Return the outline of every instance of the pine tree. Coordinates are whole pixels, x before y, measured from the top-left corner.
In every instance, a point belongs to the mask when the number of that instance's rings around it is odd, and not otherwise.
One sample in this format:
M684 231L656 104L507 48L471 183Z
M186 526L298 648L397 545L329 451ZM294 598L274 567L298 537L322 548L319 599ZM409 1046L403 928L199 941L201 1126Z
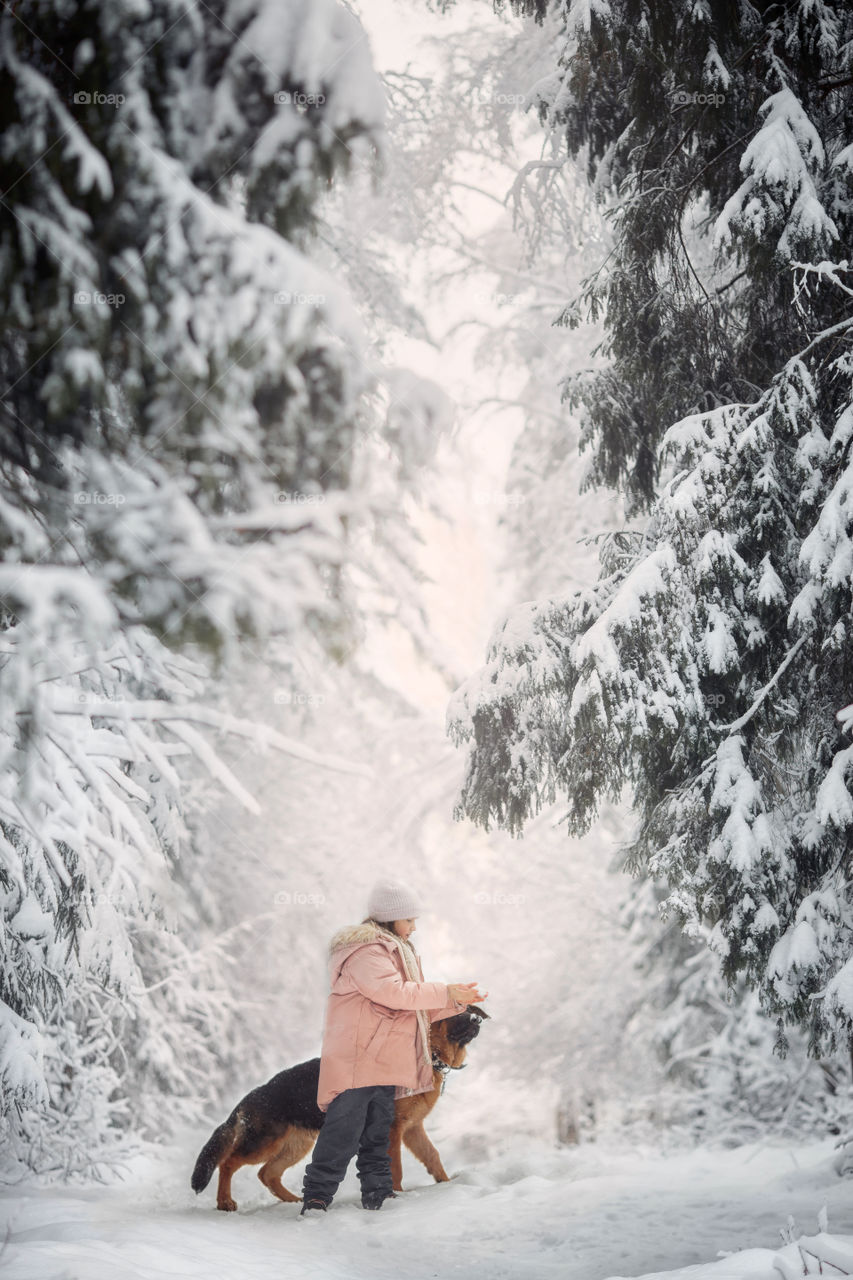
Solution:
M805 1029L815 1054L849 1042L853 1028L849 856L853 841L853 748L839 712L853 700L851 485L851 291L845 252L853 230L850 53L853 21L847 7L799 5L778 9L597 4L570 42L541 108L564 120L570 151L587 147L591 174L612 210L615 255L587 290L593 310L602 307L611 366L570 388L584 403L598 482L620 483L651 510L645 530L612 535L602 543L602 574L593 589L520 606L494 633L485 667L456 694L448 715L453 736L474 743L459 813L520 832L531 814L564 794L570 832L588 830L602 799L631 790L638 823L628 863L669 883L666 907L717 952L729 982L744 974L769 1014Z
M10 384L2 401L2 454L9 477L32 476L37 492L12 484L14 506L42 509L72 558L92 543L106 566L112 609L176 643L191 637L221 647L236 630L260 631L281 614L281 589L286 584L292 620L308 615L330 626L328 588L345 516L339 495L347 486L357 427L356 405L365 377L351 308L302 253L315 197L335 171L368 158L382 121L382 99L357 22L331 0L317 13L298 0L255 0L236 16L222 3L190 11L164 0L141 11L91 1L61 7L38 3L24 22L9 9L2 21L0 126L6 140L2 163L2 366ZM19 574L11 604L24 608L24 576Z
M273 732L221 716L201 703L210 653L230 655L240 637L311 636L331 654L348 644L348 605L342 570L362 499L351 491L367 374L351 304L309 257L314 208L327 183L373 156L384 110L363 32L349 10L331 0L254 0L237 7L220 0L194 8L164 0L140 6L118 0L41 1L0 13L0 365L5 383L0 405L0 706L0 1109L10 1149L32 1167L70 1171L98 1158L102 1142L130 1119L145 1123L156 1090L202 1096L233 1004L226 995L221 947L201 958L175 933L176 920L202 917L198 894L188 892L185 792L194 761L250 807L253 802L204 736L212 729L267 743L321 765L324 758Z
M754 401L784 363L801 348L804 325L794 302L797 284L786 263L818 261L849 241L849 154L844 150L850 130L849 15L846 5L800 3L771 8L712 1L699 7L679 1L605 0L589 7L563 0L557 7L563 21L557 69L533 94L541 118L548 128L563 125L569 154L580 156L613 224L614 251L587 281L581 297L566 307L561 322L572 324L585 309L606 319L607 370L566 383L566 395L588 415L584 443L594 451L589 483L622 486L637 507L647 507L655 494L659 463L657 447L670 422L729 401ZM811 297L809 321L814 333L838 319L840 300L826 289ZM540 4L518 0L515 9L543 18Z

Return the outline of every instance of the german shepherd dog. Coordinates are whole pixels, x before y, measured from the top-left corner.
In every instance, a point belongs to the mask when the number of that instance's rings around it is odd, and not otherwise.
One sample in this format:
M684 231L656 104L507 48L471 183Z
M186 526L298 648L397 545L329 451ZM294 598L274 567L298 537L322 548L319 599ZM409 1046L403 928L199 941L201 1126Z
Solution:
M217 1209L234 1212L237 1206L231 1194L231 1181L235 1172L244 1165L262 1165L257 1176L275 1197L290 1204L302 1199L288 1191L281 1182L282 1173L305 1157L315 1142L325 1117L317 1105L320 1058L315 1058L279 1072L266 1083L252 1090L238 1103L225 1122L217 1127L199 1154L190 1183L196 1194L205 1189L218 1167ZM393 1189L402 1190L402 1142L425 1166L437 1183L449 1180L437 1150L424 1131L423 1122L438 1100L448 1071L463 1068L469 1043L479 1032L481 1019L490 1016L477 1006L469 1005L467 1011L431 1024L430 1038L433 1066L433 1088L428 1092L397 1099L389 1144Z

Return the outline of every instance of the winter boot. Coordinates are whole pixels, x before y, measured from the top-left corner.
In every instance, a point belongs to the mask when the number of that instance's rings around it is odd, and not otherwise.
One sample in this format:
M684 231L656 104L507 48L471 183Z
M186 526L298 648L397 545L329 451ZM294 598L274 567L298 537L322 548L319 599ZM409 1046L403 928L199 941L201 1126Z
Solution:
M385 1200L389 1198L396 1198L396 1193L392 1190L372 1190L362 1193L362 1204L363 1208L371 1210L380 1210Z
M304 1201L300 1214L301 1217L310 1211L327 1211L327 1205L322 1199L316 1198L312 1198Z

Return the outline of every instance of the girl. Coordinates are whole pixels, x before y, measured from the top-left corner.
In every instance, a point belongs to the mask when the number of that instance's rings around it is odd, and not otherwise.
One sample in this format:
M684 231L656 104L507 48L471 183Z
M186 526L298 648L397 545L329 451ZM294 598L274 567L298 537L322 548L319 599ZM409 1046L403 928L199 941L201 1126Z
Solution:
M396 1097L429 1091L433 1083L428 1022L448 1018L485 999L474 984L447 984L424 981L419 958L409 940L421 909L414 895L399 883L384 881L376 885L368 898L368 917L362 924L339 931L332 940L330 964L331 991L326 1010L317 1102L326 1117L304 1177L302 1215L311 1210L327 1210L355 1152L364 1208L379 1209L386 1198L393 1197L388 1146Z

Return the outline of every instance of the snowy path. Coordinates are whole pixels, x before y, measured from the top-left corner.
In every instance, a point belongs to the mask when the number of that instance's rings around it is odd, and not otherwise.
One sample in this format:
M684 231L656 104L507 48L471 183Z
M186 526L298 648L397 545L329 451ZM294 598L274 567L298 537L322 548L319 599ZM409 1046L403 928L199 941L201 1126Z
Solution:
M644 1275L705 1263L689 1272L690 1280L781 1280L772 1263L780 1244L779 1230L792 1213L801 1232L814 1233L819 1209L826 1204L833 1234L853 1233L850 1185L834 1173L831 1145L761 1147L670 1155L598 1148L532 1151L523 1158L507 1156L467 1169L447 1185L433 1185L414 1162L405 1168L409 1191L376 1214L360 1209L356 1183L348 1179L328 1216L315 1221L299 1220L298 1207L274 1203L247 1170L234 1180L241 1211L230 1215L215 1212L212 1188L196 1199L186 1183L196 1146L193 1141L135 1169L136 1183L81 1188L7 1189L0 1197L0 1231L10 1239L0 1259L0 1273L8 1280L150 1280L169 1276L202 1280L368 1280L464 1276L497 1280L589 1280ZM297 1190L302 1173L293 1171L284 1181ZM714 1263L719 1251L749 1251Z

